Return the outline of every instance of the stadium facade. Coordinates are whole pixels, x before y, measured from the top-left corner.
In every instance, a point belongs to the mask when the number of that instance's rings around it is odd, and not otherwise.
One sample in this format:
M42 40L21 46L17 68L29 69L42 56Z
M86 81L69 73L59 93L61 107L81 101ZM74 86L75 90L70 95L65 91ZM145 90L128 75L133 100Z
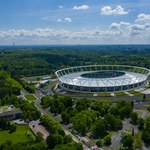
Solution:
M63 89L68 91L77 92L82 92L86 93L93 92L93 93L98 92L110 92L125 91L137 89L145 86L148 82L148 78L150 74L150 70L145 68L133 66L121 65L91 65L87 66L80 66L67 68L56 71L55 73L59 80L59 86Z

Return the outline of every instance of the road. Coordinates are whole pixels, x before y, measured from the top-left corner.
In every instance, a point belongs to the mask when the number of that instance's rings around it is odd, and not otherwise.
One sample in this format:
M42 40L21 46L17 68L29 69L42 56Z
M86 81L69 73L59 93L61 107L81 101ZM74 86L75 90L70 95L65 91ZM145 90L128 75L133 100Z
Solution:
M122 130L117 131L119 132L114 132L112 136L112 142L110 147L112 147L116 150L118 150L120 146L120 142L122 135L123 134L125 130L130 129L134 126L131 124L130 123L130 119L125 119L125 121L123 121L123 126Z

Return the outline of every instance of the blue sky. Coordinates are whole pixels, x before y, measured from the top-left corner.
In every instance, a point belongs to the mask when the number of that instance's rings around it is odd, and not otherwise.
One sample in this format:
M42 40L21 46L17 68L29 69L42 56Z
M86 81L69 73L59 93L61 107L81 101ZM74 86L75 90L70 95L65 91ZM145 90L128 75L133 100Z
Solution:
M14 42L19 45L24 44L28 45L33 44L150 44L150 0L0 0L0 44L5 45L9 44L10 45Z

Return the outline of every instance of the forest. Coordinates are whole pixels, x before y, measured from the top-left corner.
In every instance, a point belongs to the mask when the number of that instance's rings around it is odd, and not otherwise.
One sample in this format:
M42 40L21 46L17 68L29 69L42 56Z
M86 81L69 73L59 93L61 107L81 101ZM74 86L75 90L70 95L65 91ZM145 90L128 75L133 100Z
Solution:
M106 64L104 65L110 64L117 65L115 64L139 66L143 67L150 68L150 47L149 45L145 46L139 45L126 45L122 46L116 45L111 46L105 45L107 46L66 46L58 47L60 46L50 47L43 47L19 48L0 48L0 69L3 70L8 71L13 76L30 76L48 74L52 74L57 70L66 67L78 66L82 65L101 64Z

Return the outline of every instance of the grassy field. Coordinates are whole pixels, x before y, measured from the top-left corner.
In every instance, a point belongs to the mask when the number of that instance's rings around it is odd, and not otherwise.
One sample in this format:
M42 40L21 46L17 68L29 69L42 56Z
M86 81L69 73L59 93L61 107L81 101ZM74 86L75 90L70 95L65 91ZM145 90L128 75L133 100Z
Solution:
M99 93L99 96L106 97L111 97L111 94L109 93Z
M127 96L127 94L123 92L115 92L115 95L118 96Z
M13 133L8 133L10 132L6 130L2 131L0 129L0 144L6 142L4 141L10 140L14 143L22 142L27 140L26 134L29 133L34 137L34 135L30 129L27 125L16 125L17 127L16 131Z
M37 99L34 95L30 94L29 95L25 95L25 98L28 100L33 101Z
M150 97L148 97L144 100L150 101Z
M142 95L142 93L137 91L131 90L132 91L128 91L128 93L135 95Z

